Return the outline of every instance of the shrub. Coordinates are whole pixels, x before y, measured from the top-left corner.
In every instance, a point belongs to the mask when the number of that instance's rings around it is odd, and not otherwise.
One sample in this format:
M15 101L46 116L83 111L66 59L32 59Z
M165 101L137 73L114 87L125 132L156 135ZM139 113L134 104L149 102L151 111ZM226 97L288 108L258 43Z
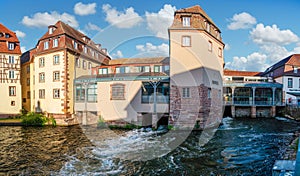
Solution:
M104 118L100 115L99 117L97 126L100 127L106 127L106 124Z
M48 120L46 117L41 114L36 113L32 112L31 112L27 113L28 114L22 116L22 121L20 122L26 126L44 126L45 124Z

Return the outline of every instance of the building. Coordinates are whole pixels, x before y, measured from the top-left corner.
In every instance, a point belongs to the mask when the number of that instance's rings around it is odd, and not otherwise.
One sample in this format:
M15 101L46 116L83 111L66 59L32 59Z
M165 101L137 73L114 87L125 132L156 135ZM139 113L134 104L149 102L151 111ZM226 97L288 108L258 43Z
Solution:
M2 24L0 22L0 90L1 88L0 95L1 99L0 104L0 116L4 116L6 117L10 115L14 116L15 115L19 114L22 107L21 96L20 67L20 55L21 57L20 43L15 33L7 28Z
M223 94L225 109L224 116L241 117L274 117L276 114L276 108L283 106L282 99L282 84L276 83L270 78L262 76L262 72L238 71L228 70L224 70L224 79L223 86L224 84Z
M272 78L273 79L277 82L283 84L283 101L288 105L300 105L300 69L299 71L300 65L300 54L293 54L269 67L266 71L262 73L263 76Z
M22 83L23 101L23 106L28 111L43 112L50 116L54 117L59 125L67 125L76 124L77 122L74 116L74 79L83 75L92 75L92 67L95 67L103 63L107 63L111 59L107 54L106 49L102 49L100 44L95 44L90 38L62 22L58 21L55 25L50 25L47 32L39 39L35 48L27 52L22 55L22 74L24 79Z
M174 15L174 20L169 29L170 57L170 123L175 125L177 124L184 127L191 128L196 123L197 127L204 128L204 127L218 125L222 117L222 80L224 60L223 55L224 44L221 37L221 31L199 5L188 8L177 10Z
M103 65L93 68L93 75L82 76L75 80L76 92L75 91L76 100L75 107L76 111L76 115L82 124L92 124L97 122L100 115L106 121L110 123L130 123L145 126L156 126L156 119L151 119L154 111L159 118L159 119L163 118L161 123L168 124L169 106L169 57L157 57L155 58L135 58L110 60L107 65Z

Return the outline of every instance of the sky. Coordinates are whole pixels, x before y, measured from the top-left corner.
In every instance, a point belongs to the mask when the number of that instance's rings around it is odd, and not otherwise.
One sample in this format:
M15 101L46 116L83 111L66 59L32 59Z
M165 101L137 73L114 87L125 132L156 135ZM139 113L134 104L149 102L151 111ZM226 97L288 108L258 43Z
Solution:
M221 31L222 40L225 45L224 54L225 67L229 69L249 71L263 71L270 66L292 54L300 53L300 27L299 23L300 15L299 11L300 7L300 0L294 0L190 0L186 1L178 0L155 0L151 1L131 0L89 0L85 1L71 0L66 1L58 0L16 0L1 2L0 13L0 22L11 30L15 31L21 43L21 47L23 52L35 47L39 38L41 38L47 31L48 26L54 24L59 20L63 21L93 39L96 43L100 43L103 48L107 48L112 59L123 58L145 57L162 56L168 56L169 46L167 29L172 23L175 10L190 7L196 5L200 5L204 11L208 14Z

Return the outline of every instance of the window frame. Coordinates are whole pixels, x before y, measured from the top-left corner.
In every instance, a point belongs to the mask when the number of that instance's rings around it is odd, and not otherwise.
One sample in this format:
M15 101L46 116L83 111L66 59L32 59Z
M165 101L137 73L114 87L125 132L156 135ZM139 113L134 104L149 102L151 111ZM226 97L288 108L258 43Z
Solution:
M125 88L125 84L119 83L113 83L115 84L111 84L110 87L110 100L125 100L125 92L126 94ZM116 92L113 91L118 91Z
M187 16L183 16L185 17L182 17L182 23L183 27L190 27L191 25L191 17Z
M11 64L15 64L15 60L13 55L9 55L8 63Z
M44 41L44 50L49 49L49 41Z
M39 99L45 99L45 89L39 89Z
M58 47L58 38L54 38L56 39L53 39L53 48Z
M40 58L39 59L39 66L40 68L45 66L45 59L46 58L42 57Z
M208 43L208 51L212 52L213 48L213 44L212 41L209 40Z
M16 96L16 86L9 86L9 96L11 97L12 96Z
M192 46L191 37L192 36L185 35L181 37L183 38L182 39L181 46L184 47L191 47Z
M9 70L9 76L8 74L9 78L10 79L15 79L15 71L13 70Z
M53 65L59 65L60 63L60 59L59 55L54 55L53 58Z
M53 71L53 82L57 82L60 81L60 71ZM58 77L55 75L58 74ZM57 79L56 80L56 78L57 78Z
M59 88L55 88L54 90L53 88L53 99L60 99L60 89Z
M45 72L41 72L40 74L39 72L39 83L45 83ZM43 75L43 76L42 77L42 75ZM43 79L42 80L42 78L43 78Z
M288 78L287 82L288 81L287 87L289 88L293 88L293 78Z
M184 98L191 98L191 92L190 87L184 87L183 86L182 90L181 94L182 93L181 97Z
M8 45L8 50L14 50L15 46L15 43L9 42Z

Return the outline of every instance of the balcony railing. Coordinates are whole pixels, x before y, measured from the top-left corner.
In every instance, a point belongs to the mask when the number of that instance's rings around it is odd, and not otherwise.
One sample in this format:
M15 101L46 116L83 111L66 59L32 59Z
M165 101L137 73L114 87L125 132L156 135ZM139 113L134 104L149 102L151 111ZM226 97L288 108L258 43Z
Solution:
M279 101L275 101L273 105L273 102L271 101L255 101L254 104L252 100L250 101L224 101L224 105L228 105L241 106L283 106L286 104L284 103Z
M156 96L157 103L165 104L169 103L169 96L159 95ZM153 103L154 97L154 96L143 95L142 98L142 103Z

